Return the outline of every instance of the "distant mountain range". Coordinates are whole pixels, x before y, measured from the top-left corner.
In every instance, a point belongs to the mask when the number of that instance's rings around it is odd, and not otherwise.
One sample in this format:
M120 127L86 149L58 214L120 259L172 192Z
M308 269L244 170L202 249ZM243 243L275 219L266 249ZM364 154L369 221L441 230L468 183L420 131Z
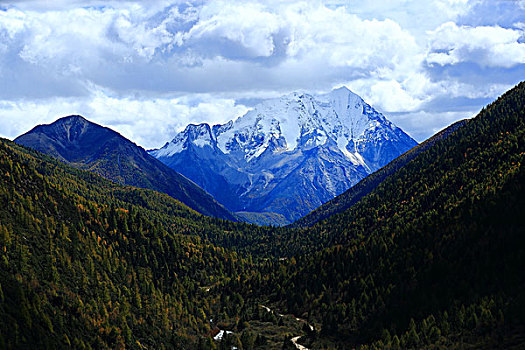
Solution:
M369 174L384 166L393 159L417 145L413 139L378 112L357 95L344 87L324 95L316 96L306 94L294 93L275 99L266 100L244 115L223 125L190 124L170 142L160 149L149 151L153 156L190 179L214 196L225 207L252 222L280 224L290 223L350 188Z
M142 147L138 146L115 131L91 122L79 115L73 115L59 119L50 125L38 125L30 131L18 137L14 141L21 145L27 146L54 157L77 168L89 170L118 183L143 188L156 190L167 194L203 214L229 220L237 220L233 215L207 193L194 183L149 155Z
M260 224L283 225L291 223L347 190L400 155L417 145L415 141L351 91L343 87L326 94L317 96L295 93L264 101L242 116L223 125L190 124L170 142L160 149L147 152L115 131L91 122L77 115L62 118L49 125L40 125L15 139L16 143L33 148L81 169L89 170L118 183L163 192L205 215L236 221L241 220Z

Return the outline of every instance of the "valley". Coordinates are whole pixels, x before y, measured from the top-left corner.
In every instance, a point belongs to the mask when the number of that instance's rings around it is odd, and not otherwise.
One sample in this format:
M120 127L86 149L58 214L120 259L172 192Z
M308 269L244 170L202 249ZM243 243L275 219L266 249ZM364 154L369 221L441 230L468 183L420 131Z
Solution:
M57 158L4 139L0 143L0 315L5 321L0 326L0 346L4 348L128 348L267 349L276 348L317 349L491 348L519 348L525 344L523 329L525 302L520 292L525 285L522 267L524 262L525 154L525 83L521 83L485 108L475 118L454 125L365 178L359 193L352 189L322 206L322 215L312 214L291 227L260 226L205 216L167 194L111 181L75 161ZM213 338L222 331L221 339Z
M509 1L469 0L391 1L305 0L109 0L0 0L0 350L481 350L525 350L525 0Z

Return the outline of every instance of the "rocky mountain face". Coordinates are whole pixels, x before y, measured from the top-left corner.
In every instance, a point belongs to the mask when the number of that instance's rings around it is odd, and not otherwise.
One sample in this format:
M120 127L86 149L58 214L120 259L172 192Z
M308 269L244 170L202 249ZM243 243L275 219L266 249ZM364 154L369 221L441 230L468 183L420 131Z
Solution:
M369 175L353 187L317 208L313 211L291 224L290 227L305 227L312 226L316 223L348 209L358 202L362 198L370 193L384 181L405 166L420 154L446 139L468 123L467 119L456 122L444 129L422 143L414 147L375 172Z
M16 143L27 146L54 157L64 162L79 168L92 171L104 177L121 184L150 189L165 193L203 214L225 219L236 220L233 215L207 193L189 180L151 156L142 148L110 129L91 122L81 116L75 115L62 118L49 125L40 125L15 139Z
M415 146L417 142L389 121L357 95L343 87L324 95L314 96L307 94L294 93L275 99L266 100L244 115L223 125L190 124L170 142L160 149L149 151L153 156L190 179L207 191L230 210L254 222L283 224L292 222L351 187L369 174L377 170L401 154Z

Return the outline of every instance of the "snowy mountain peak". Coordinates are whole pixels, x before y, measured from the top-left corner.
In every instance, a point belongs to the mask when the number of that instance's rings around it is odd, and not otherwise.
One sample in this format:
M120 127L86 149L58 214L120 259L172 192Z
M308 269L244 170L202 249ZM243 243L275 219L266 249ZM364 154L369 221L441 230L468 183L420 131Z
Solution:
M212 148L216 148L216 139L211 127L206 123L202 123L200 124L190 124L170 142L165 145L161 148L150 152L154 157L163 157L170 156L183 151L192 145L199 147L204 147L208 146Z
M189 124L184 131L188 138L192 143L198 140L211 142L211 141L215 140L211 127L206 123L199 124Z
M416 145L417 143L354 93L344 86L321 96L295 92L276 98L265 100L237 119L211 127L207 124L190 125L167 145L158 150L151 152L154 156L200 185L231 210L236 212L275 213L283 216L284 220L290 222L344 191L372 172L387 164L391 160Z
M357 165L364 165L371 169L376 167L372 164L366 164L358 149L359 143L368 138L378 138L389 139L402 132L368 104L359 96L344 86L325 94L316 96L304 93L294 92L281 97L265 100L244 115L223 125L214 125L211 129L209 124L189 125L166 146L153 152L155 157L168 156L180 152L187 148L190 142L200 147L209 146L223 153L240 155L248 162L254 161L263 154L276 153L298 149L307 150L324 145L330 141L348 160Z
M364 102L362 98L358 95L353 92L345 86L344 86L334 89L329 93L324 95L331 96L333 101L339 100L342 101L355 101L360 100L358 101Z

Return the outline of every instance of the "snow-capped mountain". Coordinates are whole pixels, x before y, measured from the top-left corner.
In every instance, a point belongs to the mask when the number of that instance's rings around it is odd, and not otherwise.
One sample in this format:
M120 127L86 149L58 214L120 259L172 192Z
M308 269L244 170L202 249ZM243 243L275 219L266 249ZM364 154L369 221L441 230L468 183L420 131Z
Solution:
M417 144L414 140L366 103L362 98L343 87L324 95L314 96L307 94L294 93L275 99L265 100L240 118L222 125L211 126L207 124L189 125L170 142L160 149L151 151L152 155L201 186L229 209L238 212L250 212L241 214L252 219L260 216L252 213L278 213L282 223L293 221L346 190L368 175Z

